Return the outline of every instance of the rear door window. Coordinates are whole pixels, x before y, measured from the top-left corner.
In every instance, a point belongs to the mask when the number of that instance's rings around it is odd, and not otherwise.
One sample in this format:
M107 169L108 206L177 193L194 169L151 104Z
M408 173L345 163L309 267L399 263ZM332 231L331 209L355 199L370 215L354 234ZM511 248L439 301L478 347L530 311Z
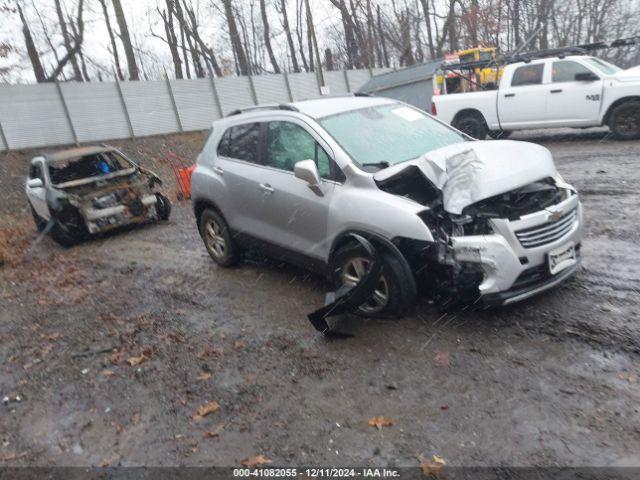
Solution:
M260 137L260 123L255 123L237 125L229 128L223 136L217 150L218 155L246 161L253 163L260 163L259 149Z
M517 68L514 72L511 83L511 87L531 85L538 85L542 84L544 66L543 62L538 64L521 66Z

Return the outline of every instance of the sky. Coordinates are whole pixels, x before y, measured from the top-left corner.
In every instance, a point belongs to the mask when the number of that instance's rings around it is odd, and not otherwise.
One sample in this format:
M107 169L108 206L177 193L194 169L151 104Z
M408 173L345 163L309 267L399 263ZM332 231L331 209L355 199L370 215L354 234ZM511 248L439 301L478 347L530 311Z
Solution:
M150 71L152 63L162 63L168 72L172 73L172 63L168 48L163 41L151 36L151 32L164 36L164 29L160 19L155 10L157 6L164 7L164 0L121 0L128 22L130 33L141 50L146 52L141 60ZM101 7L97 0L85 0L85 36L83 49L94 64L92 70L112 70L113 61L108 49L110 45ZM0 67L11 67L11 73L2 80L12 83L31 83L35 81L25 49L20 20L17 13L1 16L0 21L0 42L9 42L18 48L5 59L0 59ZM191 0L201 11L200 19L209 19L208 23L201 25L208 41L212 39L218 53L231 58L225 21L221 10L211 5L219 5L219 0ZM310 0L321 52L326 39L336 35L340 27L340 19L337 11L328 0ZM49 31L55 31L57 19L53 0L19 0L28 15L39 50L45 50L46 43L40 33L42 29L33 5L37 6ZM286 40L283 34L279 15L275 9L269 8L268 14L270 19L273 46L277 57L283 64L287 51ZM288 12L290 24L295 22L295 0L288 0ZM48 72L53 69L54 57L50 54L42 57ZM63 6L74 16L73 8L77 0L62 0ZM237 0L248 10L248 2ZM63 56L63 48L58 45L59 56ZM124 59L124 52L120 50L121 58ZM269 6L273 0L267 0ZM55 45L61 41L58 37ZM256 8L260 8L256 0ZM111 22L115 26L115 18Z

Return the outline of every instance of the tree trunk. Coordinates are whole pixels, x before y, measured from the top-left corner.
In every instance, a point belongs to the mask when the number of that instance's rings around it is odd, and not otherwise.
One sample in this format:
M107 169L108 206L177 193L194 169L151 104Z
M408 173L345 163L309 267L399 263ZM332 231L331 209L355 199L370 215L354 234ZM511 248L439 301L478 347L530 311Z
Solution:
M384 61L384 66L388 68L390 66L388 52L386 44L385 35L382 24L381 15L381 10L380 5L377 5L377 19L378 35L380 39Z
M37 50L29 27L19 3L16 2L16 6L23 26L22 30L28 55L31 63L34 74L38 83L42 83L46 81L46 76Z
M232 45L237 61L240 74L245 76L250 74L249 66L244 48L238 30L232 4L232 0L222 0L224 5L226 19L227 21Z
M432 32L430 16L430 12L428 0L420 0L424 14L427 32L427 35L430 57L432 59L436 58L436 54L433 41L433 36Z
M275 74L279 74L281 72L272 49L270 36L269 23L266 10L265 0L260 0L260 5L263 27L265 46L271 63Z
M296 73L300 72L300 68L297 61L294 44L289 23L286 8L286 0L281 0L281 7L282 21L283 27L285 32L290 53L291 60L293 69Z
M119 56L115 39L115 36L112 28L107 5L105 0L99 0L100 4L101 4L110 41L112 50L112 54L114 58L115 68L117 77L120 81L124 80L119 60Z
M71 52L73 49L71 42L71 36L68 31L67 26L62 9L61 5L60 0L54 0L57 15L61 31L63 42L67 53ZM79 82L83 81L82 73L75 54L70 55L70 61L73 69L74 75L74 79Z
M174 66L175 78L178 79L183 79L182 62L179 51L177 37L176 37L173 19L174 4L174 0L166 0L166 11L161 11L158 7L158 12L162 18L169 48Z
M120 0L112 0L113 5L120 33L120 38L124 48L127 61L130 80L139 80L139 72L128 28L126 20Z

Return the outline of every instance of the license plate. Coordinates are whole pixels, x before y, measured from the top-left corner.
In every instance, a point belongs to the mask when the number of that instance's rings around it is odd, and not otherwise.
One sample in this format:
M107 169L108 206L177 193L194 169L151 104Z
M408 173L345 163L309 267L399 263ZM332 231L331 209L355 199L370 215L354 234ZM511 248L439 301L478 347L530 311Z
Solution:
M553 250L548 253L548 258L549 270L552 275L554 275L567 268L576 264L576 260L575 247L573 241L561 247Z

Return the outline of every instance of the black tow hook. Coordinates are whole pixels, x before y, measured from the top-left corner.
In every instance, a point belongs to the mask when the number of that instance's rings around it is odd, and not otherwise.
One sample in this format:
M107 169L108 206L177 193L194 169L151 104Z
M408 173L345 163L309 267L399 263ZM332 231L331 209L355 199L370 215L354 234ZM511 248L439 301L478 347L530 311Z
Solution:
M329 327L325 318L353 312L373 294L382 273L382 262L376 249L368 240L357 234L348 235L359 243L367 253L370 260L365 273L357 284L353 286L343 286L333 292L328 292L325 297L325 305L319 309L309 314L308 318L314 328L328 338L344 338L353 337L353 334L336 331Z

